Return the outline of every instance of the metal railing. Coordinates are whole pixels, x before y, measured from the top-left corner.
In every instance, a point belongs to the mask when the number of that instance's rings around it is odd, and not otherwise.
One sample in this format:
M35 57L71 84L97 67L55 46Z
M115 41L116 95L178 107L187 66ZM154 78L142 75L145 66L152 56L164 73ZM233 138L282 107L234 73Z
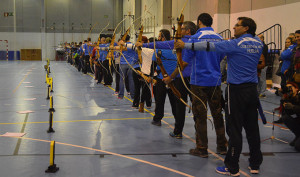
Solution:
M281 50L282 48L282 29L280 24L276 24L272 26L258 34L258 35L263 34L264 36L264 40L266 44L274 43L275 45L275 49L273 50Z
M231 30L229 29L227 29L219 33L223 38L224 39L231 39Z
M268 55L266 59L266 66L268 66L267 72L266 75L267 79L271 79L273 74L274 62L275 59L277 54L280 55L280 52L282 48L282 29L280 24L276 24L270 27L258 34L258 35L263 34L264 36L264 41L265 43L268 47Z
M275 42L271 42L265 45L269 46L268 47L268 55L266 61L266 66L268 66L267 72L266 73L266 77L267 79L271 79L273 74L274 62L276 58L277 53L279 55L280 55L280 51L277 47Z

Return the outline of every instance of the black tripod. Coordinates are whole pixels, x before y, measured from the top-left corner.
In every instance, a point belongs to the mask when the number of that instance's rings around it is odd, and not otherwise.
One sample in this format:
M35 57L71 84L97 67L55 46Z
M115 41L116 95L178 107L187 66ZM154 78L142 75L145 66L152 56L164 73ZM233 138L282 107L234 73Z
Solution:
M274 141L272 140L276 140L286 144L287 144L289 143L285 141L275 137L274 134L274 132L275 128L274 130L275 125L276 124L272 123L272 133L271 137L268 138L261 141L262 142L269 140ZM275 109L274 111L273 109L273 123L274 121Z

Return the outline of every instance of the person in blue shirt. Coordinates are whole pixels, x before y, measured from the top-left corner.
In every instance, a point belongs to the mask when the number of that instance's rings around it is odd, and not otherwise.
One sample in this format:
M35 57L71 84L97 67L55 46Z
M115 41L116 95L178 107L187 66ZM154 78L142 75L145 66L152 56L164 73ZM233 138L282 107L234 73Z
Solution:
M293 45L290 45L287 49L282 52L280 57L282 60L283 61L281 69L281 80L282 78L281 84L281 88L284 88L286 84L286 82L289 78L288 73L287 72L290 66L292 61L293 49L298 45L294 44L291 44Z
M178 68L175 69L170 76L163 78L163 81L167 84L173 81L176 88L180 93L181 94L181 98L186 102L187 102L188 91L186 87L190 88L190 84L191 64L186 63L185 61L190 60L185 56L186 49L182 51L182 59L184 62L184 71L183 69L182 74L184 81L183 83L182 79L180 75ZM186 105L182 103L179 99L176 98L175 108L176 106L175 123L174 130L168 134L170 135L170 136L175 138L180 139L182 138L182 134L185 121ZM185 21L182 25L182 31L181 33L183 37L182 38L183 41L186 42L190 39L191 35L195 34L197 30L197 27L193 22L189 21ZM156 44L156 49L173 49L174 47L174 40L170 41L158 42ZM149 47L152 47L152 44L150 42Z
M87 73L90 69L89 63L90 55L93 49L92 50L91 42L91 38L89 38L88 37L87 42L86 41L83 45L83 66L82 71L84 74L88 74Z
M172 137L180 139L182 138L182 133L185 121L186 105L182 103L179 99L176 98L175 107L176 112L174 116L175 120L175 124L173 132L171 132L168 134ZM187 103L187 99L188 91L184 85L184 84L179 74L179 72L177 68L171 73L171 75L162 79L163 81L167 79L167 80L171 81L167 83L169 83L174 80L174 84L176 88L180 93L181 94L181 98ZM192 22L190 21L187 21L183 23L182 28L182 40L186 42L190 39L191 35L195 34L197 26ZM155 45L156 50L157 49L167 49L169 50L174 48L174 40L170 41L157 41ZM187 64L186 66L182 73L184 80L187 85L188 89L189 87L189 83L191 71L191 66L186 63ZM140 43L136 43L136 46L141 46L149 48L154 48L154 44L153 42L151 43L146 43L142 44ZM182 56L184 56L185 50L182 51ZM176 57L176 54L173 54L172 58ZM183 61L187 60L185 59L187 58L183 57ZM164 64L165 68L167 65Z
M158 65L156 71L160 74L155 78L157 82L154 89L155 89L154 93L155 101L155 114L151 123L157 126L161 126L161 121L164 116L164 108L166 96L168 93L169 100L171 105L172 113L175 118L176 112L176 98L171 89L167 88L166 89L166 84L161 80L165 77L163 77L159 67ZM153 56L152 60L156 62L156 56L160 57L162 61L162 65L163 65L167 73L170 74L175 70L177 61L176 55L173 54L173 50L170 47L171 44L173 46L174 41L169 41L170 39L170 31L166 29L162 29L159 31L158 42L155 42L155 46L157 43L159 49L156 48L156 50ZM145 47L150 48L154 48L154 43L146 44L136 43L136 47L142 46Z
M119 85L119 92L118 97L119 99L123 99L124 95L124 90L125 78L128 77L129 86L130 94L131 98L134 98L134 95L135 91L133 77L132 72L134 71L130 68L129 64L134 67L138 66L138 58L137 53L133 50L129 50L125 51L122 51L121 57L120 60L120 67L119 65L120 74L123 76L120 78ZM125 41L125 42L129 44L130 37L131 36L127 35Z
M171 75L163 79L163 81L167 84L166 80L173 80L175 86L180 93L182 98L186 103L188 99L187 99L189 92L187 89L190 89L190 80L191 70L192 64L185 62L189 60L189 58L185 54L187 50L183 50L182 53L182 59L184 63L184 68L182 71L182 79L180 75L178 68L175 69ZM179 99L176 99L176 110L175 121L174 130L168 134L171 135L169 136L179 139L181 139L185 121L186 111L186 105L182 103ZM197 30L197 27L193 22L189 21L185 21L182 25L182 40L186 42L192 37L190 36L195 34ZM174 46L174 43L172 43L172 46Z
M107 59L108 51L109 50L104 50L102 54L102 60L101 58L103 65L103 71L102 69L104 76L103 74L104 80L104 86L111 86L111 85L113 81L111 67L109 65L109 60ZM106 37L104 43L104 47L107 47L108 48L111 42L111 38L110 37Z
M80 62L80 60L79 59L81 54L80 53L80 48L82 44L82 42L81 42L75 47L77 48L75 56L74 55L75 61L75 65L78 69L79 68Z
M263 160L260 144L260 137L258 123L258 115L257 108L259 103L257 89L258 78L257 77L257 65L262 53L263 45L259 38L255 36L256 24L253 19L246 17L239 17L238 22L234 27L234 34L236 38L232 40L213 43L211 42L183 43L182 41L178 41L175 45L176 48L186 48L194 50L217 52L218 53L226 54L228 62L228 76L227 80L228 86L226 90L226 106L225 110L226 116L226 131L229 137L229 141L228 150L224 161L225 166L216 168L217 173L234 176L239 176L239 159L242 148L242 128L245 128L246 136L248 141L250 153L249 164L250 173L255 174L259 173L259 168Z
M224 58L224 54L214 52L187 50L184 55L185 62L191 64L191 77L190 81L191 87L191 91L195 94L192 98L192 108L194 116L196 136L196 147L188 152L192 155L199 156L204 158L208 157L207 147L208 148L207 125L207 110L206 105L208 103L214 121L217 138L217 153L224 154L227 152L227 141L225 135L225 130L223 118L221 101L222 97L221 86L221 80L220 61ZM222 37L218 34L214 32L213 28L211 28L213 21L212 17L208 13L203 13L198 16L197 22L199 27L199 29L196 34L192 36L185 44L190 44L201 41L209 41L213 43L217 41L221 41ZM168 84L169 79L164 81Z
M155 88L156 89L155 94L155 114L151 123L157 126L161 126L161 121L164 116L164 108L166 96L168 93L169 100L171 105L172 113L175 118L176 112L176 98L171 89L167 88L165 83L162 81L163 77L161 72L159 66L157 66L157 72L158 70L157 82ZM176 55L174 55L172 49L156 49L156 54L153 55L153 61L156 61L156 55L161 58L162 62L162 64L166 70L169 76L176 68L177 60ZM161 41L169 41L170 39L170 31L166 29L161 29L159 33L158 40Z

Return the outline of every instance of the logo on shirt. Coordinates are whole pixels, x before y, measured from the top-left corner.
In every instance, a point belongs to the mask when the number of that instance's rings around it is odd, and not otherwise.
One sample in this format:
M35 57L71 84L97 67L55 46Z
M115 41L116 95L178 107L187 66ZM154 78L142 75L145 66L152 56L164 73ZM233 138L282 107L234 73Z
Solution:
M245 38L244 38L237 44L240 48L247 49L247 53L253 54L258 53L259 53L259 49L263 48L262 47L262 43L259 41L253 38L247 37ZM245 42L252 42L259 43L259 45L255 44L242 44Z

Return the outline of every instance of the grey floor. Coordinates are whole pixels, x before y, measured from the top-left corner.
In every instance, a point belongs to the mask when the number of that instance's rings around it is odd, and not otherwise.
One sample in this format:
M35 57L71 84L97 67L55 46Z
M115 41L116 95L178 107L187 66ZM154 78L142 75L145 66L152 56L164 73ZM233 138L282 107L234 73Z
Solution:
M150 123L152 119L155 103L149 112L141 113L132 108L130 99L119 100L113 95L114 91L110 88L95 83L91 75L84 75L71 65L64 62L51 62L51 76L54 80L53 97L55 110L53 127L56 132L50 134L46 132L49 126L49 102L46 98L47 94L47 87L45 83L46 73L43 66L46 62L36 61L0 61L0 134L3 135L7 132L26 133L24 138L0 137L0 177L41 177L46 176L69 177L91 177L95 176L116 177L146 177L205 176L214 177L223 176L215 173L215 167L222 165L222 156L216 155L216 140L214 130L209 122L208 127L209 147L210 153L209 158L205 159L189 155L187 151L195 146L194 139L195 139L192 113L187 113L187 119L184 129L185 137L181 140L171 138L168 134L173 128L174 120L172 116L169 102L166 103L165 116L162 127L154 126ZM261 173L254 176L291 177L300 176L296 169L299 168L300 156L294 149L287 144L276 140L268 140L261 143L264 156L264 161L261 167ZM269 124L265 125L259 122L262 140L272 136L272 110L278 106L280 98L267 91L267 97L261 100ZM49 166L50 141L56 141L55 155L55 163L60 169L56 174L48 174L44 172ZM241 176L252 176L247 169L248 149L247 141L244 136L243 153L240 159L240 166ZM293 134L282 125L275 125L274 136L284 141L289 142L294 138ZM26 114L17 113L20 111L34 111ZM279 119L276 114L275 120Z

